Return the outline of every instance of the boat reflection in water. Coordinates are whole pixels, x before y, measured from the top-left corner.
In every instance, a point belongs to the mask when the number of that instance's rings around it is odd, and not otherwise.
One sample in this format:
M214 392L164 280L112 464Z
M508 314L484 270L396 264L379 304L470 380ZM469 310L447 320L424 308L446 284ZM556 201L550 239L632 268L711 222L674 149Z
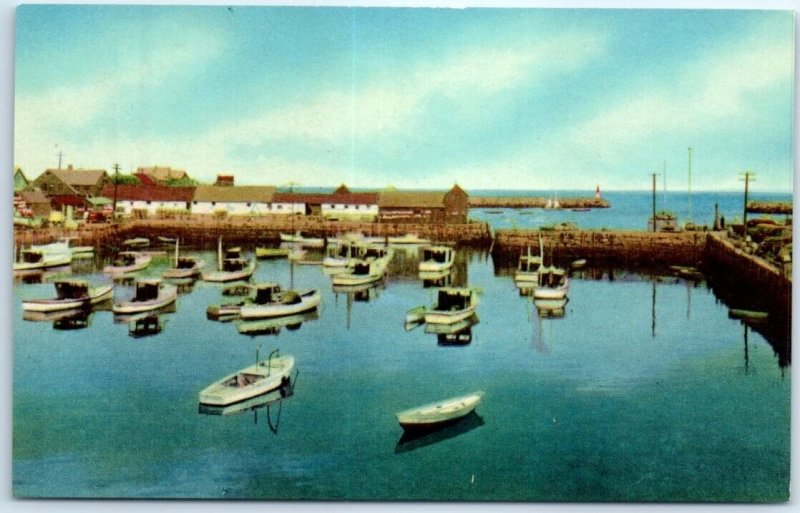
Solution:
M484 419L474 411L473 411L451 423L443 426L439 426L426 430L405 431L398 441L394 453L402 453L411 451L459 436L484 425Z
M128 335L134 338L140 338L157 334L161 332L167 320L163 320L158 315L148 315L130 321L128 324L129 328Z
M423 288L444 287L452 285L452 268L439 271L419 271L419 277L423 282Z
M565 308L568 301L567 297L559 299L535 299L534 301L539 317L544 318L563 318L566 314L566 310Z
M471 343L472 339L472 327L480 322L476 313L467 318L452 324L436 324L426 323L424 333L437 334L437 343L440 345L467 345Z
M91 314L97 311L110 311L113 302L109 300L94 305L50 312L24 311L22 316L23 320L33 322L52 322L54 330L75 330L87 328L90 324Z
M175 313L177 311L177 307L176 303L171 303L158 309L144 312L129 314L114 314L114 324L129 324L150 317L159 317L163 314Z
M283 402L293 396L299 372L296 369L295 372L287 384L264 394L233 404L225 406L218 406L203 404L199 404L198 413L207 415L230 416L252 411L254 416L254 423L258 424L258 410L265 409L268 427L273 433L277 434L282 410Z
M237 331L242 334L253 336L260 335L276 335L280 333L281 328L285 327L287 330L294 331L299 329L303 322L313 321L319 318L318 310L315 309L299 314L261 320L243 321L236 323Z
M349 330L352 318L353 302L369 302L378 298L380 289L385 288L385 284L384 279L380 281L366 284L354 285L333 285L333 290L337 303L339 293L346 293L346 325Z

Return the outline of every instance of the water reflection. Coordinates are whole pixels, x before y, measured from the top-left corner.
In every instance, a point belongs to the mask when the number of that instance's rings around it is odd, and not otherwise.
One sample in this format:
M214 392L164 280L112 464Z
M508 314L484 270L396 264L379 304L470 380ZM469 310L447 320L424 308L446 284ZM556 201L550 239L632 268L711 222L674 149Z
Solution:
M227 406L218 406L199 404L198 413L208 415L229 416L241 414L249 411L253 411L254 424L258 424L258 414L260 409L265 415L268 427L274 434L278 433L284 401L293 396L299 372L295 370L295 373L286 385L261 395Z
M140 338L157 334L161 332L167 320L162 321L161 317L157 315L146 316L129 321L129 336L136 338Z
M453 438L466 433L484 425L484 420L474 410L467 415L458 419L454 423L441 427L435 428L425 431L405 431L398 441L395 448L395 453L401 453L408 452Z
M347 310L346 317L346 325L349 330L351 325L353 304L355 302L369 302L379 297L381 289L386 287L385 277L377 282L359 285L333 285L332 289L334 293L336 302L338 303L338 296L342 293L346 295Z
M114 314L114 324L128 324L151 317L157 317L166 314L174 313L177 311L177 307L176 303L172 303L160 308L154 310L132 314Z
M49 268L44 270L40 269L31 270L13 271L13 277L14 283L35 284L39 284L72 275L72 268L70 265Z
M450 268L442 271L419 271L419 277L423 283L423 288L444 287L453 285L453 274Z
M300 329L303 322L307 322L319 319L318 309L316 309L304 313L268 319L259 320L243 321L236 323L237 331L242 334L253 336L264 335L274 336L279 334L282 328L292 331Z
M425 333L433 334L437 335L437 343L444 346L455 345L467 345L471 343L472 339L472 327L479 323L479 319L476 313L461 321L451 324L425 324Z

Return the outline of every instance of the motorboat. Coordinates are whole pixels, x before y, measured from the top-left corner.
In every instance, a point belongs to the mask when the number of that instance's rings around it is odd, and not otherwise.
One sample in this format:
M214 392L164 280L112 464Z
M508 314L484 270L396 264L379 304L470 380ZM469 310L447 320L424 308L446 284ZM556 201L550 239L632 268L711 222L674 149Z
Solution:
M291 398L294 392L294 387L296 380L296 371L295 374L295 379L290 379L290 383L266 393L226 406L215 406L204 404L199 405L198 412L202 414L226 416L234 415L250 411L255 411L276 404L280 404L283 400Z
M587 259L578 259L574 261L571 264L572 269L581 269L585 267L587 263Z
M484 397L484 392L478 391L470 394L447 399L402 411L395 414L398 421L404 430L427 430L447 425L471 413Z
M539 271L543 264L542 254L536 255L532 255L529 247L527 253L520 256L514 278L515 282L519 284L531 284L537 282Z
M329 245L327 249L327 253L323 261L323 265L327 267L346 267L351 260L361 257L365 248L364 244L356 240L343 240L334 245Z
M177 297L177 286L170 284L166 284L158 279L137 279L134 284L134 296L129 300L116 303L111 307L114 314L132 314L151 311L159 309L175 302Z
M61 241L43 245L33 245L20 251L20 260L13 263L13 271L25 271L40 270L53 267L59 267L71 264L72 258L72 252L67 241Z
M311 290L301 293L291 290L283 291L277 283L263 283L254 286L254 296L240 308L240 315L243 320L279 317L301 313L316 308L320 303L322 294L317 290Z
M387 239L389 244L428 244L431 242L430 239L420 237L415 233L410 233L400 236L389 236Z
M478 293L473 287L443 287L438 290L438 295L437 302L429 309L425 313L424 319L427 324L452 324L468 318L476 312L478 301Z
M121 251L113 263L103 268L103 272L108 274L117 275L125 274L145 269L151 262L152 256L148 254L134 251Z
M221 406L226 406L245 401L289 384L291 380L290 376L294 368L295 362L293 356L280 356L275 349L266 360L259 361L257 356L255 364L248 366L213 383L201 391L199 395L199 401L200 405Z
M325 242L324 238L310 237L298 230L295 234L290 234L280 233L280 238L281 242L293 243L298 244L304 247L313 248L321 248L325 246Z
M347 271L332 275L331 278L333 286L348 286L363 285L379 281L383 276L386 268L377 262L369 262L362 260L354 260L348 266Z
M418 268L420 272L442 271L453 266L454 260L454 252L453 248L445 246L430 246L422 248L422 253Z
M55 280L54 285L56 292L56 298L36 299L26 300L21 303L24 311L50 312L80 308L84 308L111 299L113 295L113 285L108 284L93 286L86 280L73 279Z
M142 248L149 247L150 243L149 239L141 237L135 238L127 239L123 241L122 245L128 248Z
M270 259L285 258L289 256L290 250L289 248L285 248L281 247L277 248L255 247L255 255L257 259Z
M175 239L175 259L172 267L164 271L163 277L169 279L176 279L193 278L199 275L204 264L203 260L193 256L179 256L179 242Z
M539 317L564 317L566 313L565 307L568 302L568 297L557 299L534 299L533 301L538 313Z
M218 248L218 267L217 271L203 272L202 277L203 281L222 283L249 279L255 271L255 262L243 257L241 247L234 247L228 248L223 256L222 247L222 242L220 238Z
M552 266L542 268L539 273L538 278L537 285L533 290L533 299L562 299L566 297L569 289L569 281L565 269L550 265Z

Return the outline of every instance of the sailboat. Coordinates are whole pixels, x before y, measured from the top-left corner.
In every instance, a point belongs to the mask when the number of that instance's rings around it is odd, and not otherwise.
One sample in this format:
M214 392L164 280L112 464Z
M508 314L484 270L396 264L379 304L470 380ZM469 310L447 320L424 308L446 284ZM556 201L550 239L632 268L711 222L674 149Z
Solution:
M546 299L553 300L566 298L569 288L569 281L566 271L562 268L555 266L552 261L552 250L551 253L551 265L548 267L542 266L539 270L537 278L537 285L533 290L533 296L534 300L541 300ZM542 240L540 236L539 240L540 246L540 253L544 256Z
M192 256L179 256L179 240L175 239L175 249L174 266L164 271L163 276L166 279L171 279L192 278L199 275L204 264L203 260Z

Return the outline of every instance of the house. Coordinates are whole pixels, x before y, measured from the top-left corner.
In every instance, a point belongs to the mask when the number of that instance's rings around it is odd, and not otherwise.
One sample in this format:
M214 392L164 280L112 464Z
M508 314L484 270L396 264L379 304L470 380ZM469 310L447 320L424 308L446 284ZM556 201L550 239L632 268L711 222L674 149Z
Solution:
M209 214L216 212L226 212L230 214L258 215L270 213L276 189L274 186L264 186L202 185L195 188L191 206L192 213Z
M382 191L378 195L379 218L383 221L403 221L445 223L466 223L469 209L467 193L456 184L448 191L400 191L394 190Z
M180 180L188 178L188 175L185 170L176 169L166 166L152 166L150 167L138 167L135 173L137 175L145 175L151 178L157 185L162 185L170 181Z
M273 198L272 213L279 214L291 214L322 215L322 205L328 202L330 198L330 194L314 193L296 193L276 192Z
M217 186L234 186L234 175L218 175L216 181L214 185Z
M14 205L21 214L42 217L48 217L51 209L50 200L40 190L29 188L15 192Z
M34 180L33 185L38 188L49 197L61 195L75 195L86 197L99 195L103 188L112 182L105 170L99 169L75 169L70 165L65 169L47 169L38 177Z
M378 194L373 192L365 192L353 193L344 185L342 185L321 203L320 208L320 214L329 219L341 219L373 221L377 219L379 211L378 204Z
M115 199L117 212L121 211L127 214L132 214L136 211L142 213L136 215L145 215L152 216L162 212L186 212L190 210L196 187L184 187L153 185L137 185L121 184L114 186L113 184L105 187L102 191L102 196L111 200L113 205Z
M14 183L14 192L20 191L26 188L30 185L29 181L23 172L21 168L17 167L14 171L14 177L13 175Z

